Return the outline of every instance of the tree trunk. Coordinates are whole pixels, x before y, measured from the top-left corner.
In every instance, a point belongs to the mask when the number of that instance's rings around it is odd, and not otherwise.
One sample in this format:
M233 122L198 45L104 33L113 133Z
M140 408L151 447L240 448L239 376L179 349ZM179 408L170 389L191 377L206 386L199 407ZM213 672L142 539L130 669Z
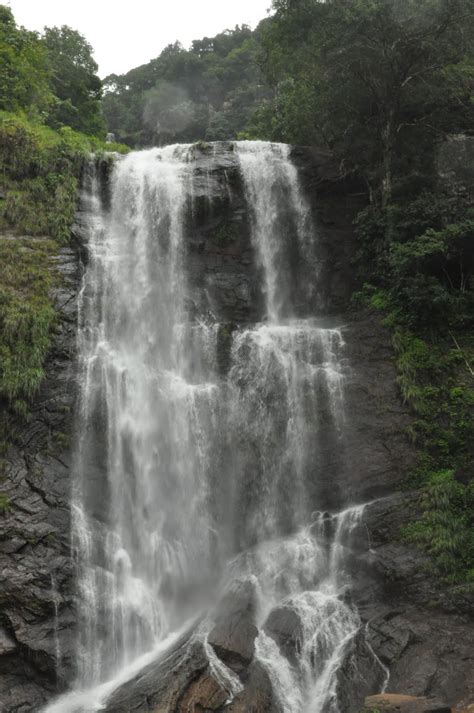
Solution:
M383 156L382 200L382 206L385 207L390 203L392 195L392 164L394 145L394 115L393 110L390 110L385 126L382 132Z

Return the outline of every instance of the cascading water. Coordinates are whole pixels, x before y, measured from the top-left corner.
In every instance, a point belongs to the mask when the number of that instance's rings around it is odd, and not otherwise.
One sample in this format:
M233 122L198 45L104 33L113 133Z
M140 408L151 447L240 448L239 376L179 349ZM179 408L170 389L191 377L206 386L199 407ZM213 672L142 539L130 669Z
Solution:
M341 451L344 437L344 340L340 329L323 325L303 310L317 290L317 245L311 217L286 146L259 142L237 142L234 147L240 167L265 304L264 322L233 330L227 374L220 373L217 356L219 325L190 311L189 269L187 261L186 227L194 193L193 146L176 146L133 153L116 163L111 182L111 207L104 208L93 175L88 189L89 257L81 297L79 344L83 378L73 501L73 542L78 564L80 608L77 691L97 686L97 695L52 705L50 711L93 711L125 673L165 644L190 618L198 616L211 601L211 591L244 580L254 582L258 598L256 656L269 675L277 704L287 713L337 711L336 674L347 644L360 628L357 612L341 598L345 584L345 552L363 508L351 508L335 515L317 512L327 439ZM292 611L299 625L298 645L290 656L271 635L271 617L280 607ZM214 653L204 625L199 628L215 679L224 683L232 699L243 685Z
M195 357L212 360L214 328L185 321L186 278L183 266L183 223L190 182L187 148L171 148L135 154L119 164L113 180L111 213L103 223L96 219L89 246L90 256L82 298L81 356L83 360L84 378L74 526L79 551L82 616L79 677L83 684L97 683L124 666L169 633L185 612L189 588L196 590L209 580L213 539L208 512L208 459L215 429L216 384L207 379ZM106 477L98 480L89 472L96 458L101 458ZM91 516L99 519L101 525L92 524Z

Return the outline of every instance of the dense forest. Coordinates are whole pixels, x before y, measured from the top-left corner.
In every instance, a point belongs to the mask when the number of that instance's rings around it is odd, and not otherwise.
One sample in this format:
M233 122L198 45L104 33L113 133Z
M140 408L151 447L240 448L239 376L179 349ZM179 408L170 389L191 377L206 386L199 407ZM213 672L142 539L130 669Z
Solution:
M46 28L41 36L17 26L9 8L0 5L0 226L30 235L45 234L59 242L66 240L74 211L81 161L89 151L102 151L107 130L130 148L169 143L245 138L317 145L333 151L345 173L358 175L366 190L367 204L356 220L358 250L355 265L361 287L354 296L354 309L377 309L393 333L401 395L415 415L409 435L419 448L419 464L406 487L419 490L424 515L402 534L431 552L436 570L450 584L474 582L473 377L474 207L465 193L451 191L438 181L436 163L440 144L453 134L474 134L474 0L273 0L272 14L254 30L243 26L195 41L188 50L177 43L167 46L156 59L123 75L110 75L101 83L89 43L72 28ZM1 339L0 395L19 413L27 412L27 402L38 385L53 318L48 302L44 255L27 253L34 268L11 246L4 245L0 269ZM26 285L20 299L13 287L21 274ZM127 151L127 147L109 144L107 148Z
M159 145L171 142L182 142L222 140L236 138L249 124L253 115L263 103L271 98L271 89L265 79L260 62L262 24L255 32L245 26L225 31L214 37L195 40L189 51L177 42L166 47L156 59L123 75L110 75L104 81L103 109L109 129L121 140L134 146Z

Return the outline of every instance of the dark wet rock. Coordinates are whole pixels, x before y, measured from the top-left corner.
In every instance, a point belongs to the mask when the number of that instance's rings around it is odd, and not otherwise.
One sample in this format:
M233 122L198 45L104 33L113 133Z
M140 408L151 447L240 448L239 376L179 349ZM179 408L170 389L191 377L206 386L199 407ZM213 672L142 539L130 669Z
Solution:
M355 280L351 261L356 249L352 220L365 199L355 177L341 175L339 167L328 152L294 147L291 154L299 169L301 184L311 203L319 243L318 292L310 305L296 290L295 301L301 314L323 311L333 324L344 326L346 377L344 440L336 439L323 402L315 425L319 438L313 465L325 478L311 481L308 496L322 510L336 511L352 503L379 499L366 510L363 524L355 534L351 572L353 579L352 598L360 610L369 643L391 673L388 690L420 696L438 696L450 703L474 699L472 596L464 590L440 586L429 570L427 556L401 539L402 528L419 514L417 493L396 494L415 463L416 453L404 433L413 416L400 399L390 331L381 324L379 316L363 311L347 311ZM69 513L71 416L75 395L75 345L79 263L76 250L62 248L56 263L64 278L54 297L61 317L46 370L48 374L33 409L33 419L21 429L19 445L9 450L2 488L11 505L0 517L0 711L35 711L70 679L74 658L75 615L72 566L69 545L70 517ZM195 188L187 231L191 308L193 316L221 321L218 358L221 373L228 369L232 331L262 318L261 278L250 236L250 224L237 159L228 141L213 146L199 145L194 152ZM239 593L223 601L209 640L220 658L241 675L245 689L227 706L228 693L213 675L201 643L186 638L161 661L153 663L113 695L106 710L112 713L139 711L229 710L233 713L279 713L267 671L253 659L255 628L252 595ZM349 649L338 683L349 712L362 693L380 691L379 666L373 664L359 634ZM472 137L459 137L441 147L438 166L440 178L455 193L474 193L472 170ZM272 611L264 628L290 659L298 644L299 625L294 611L282 606ZM85 214L79 210L72 233L82 260L87 261ZM111 161L100 165L103 208L108 208ZM101 478L100 463L94 462L94 476Z
M302 641L303 633L301 617L295 609L288 605L282 605L273 609L268 616L264 625L264 631L273 638L280 648L282 652L289 660L294 662Z
M389 690L395 693L405 693L416 696L437 695L453 704L466 694L474 695L474 654L472 650L473 623L461 616L456 617L433 610L410 607L403 610L391 610L381 613L370 621L368 627L369 640L374 649L390 670Z
M275 701L271 683L267 672L259 662L252 662L245 673L243 689L233 697L231 693L222 682L217 679L210 666L203 645L191 637L186 637L160 660L149 665L140 674L117 690L110 698L105 708L105 713L177 713L202 713L214 711L229 713L284 713Z
M239 672L252 660L254 652L254 642L258 632L255 622L256 604L256 595L254 582L246 580L235 584L230 591L226 593L218 606L214 619L215 623L208 637L208 641L212 646L219 657L233 670Z
M239 160L231 142L218 142L211 145L196 145L191 163L193 172L193 196L190 208L187 240L189 248L190 284L196 311L201 314L212 314L218 321L244 323L259 321L264 315L261 286L262 278L251 239L250 218L239 168ZM289 279L294 292L293 299L299 312L306 315L313 311L335 313L346 307L355 284L351 260L355 249L353 223L354 217L363 204L357 182L352 176L341 176L340 168L331 155L324 151L300 147L294 148L292 156L299 169L301 184L312 210L318 244L318 290L310 302L306 291L302 291L303 280ZM295 253L288 262L288 272L294 268L311 271L311 280L317 266L306 264L308 259ZM81 235L80 221L76 232Z
M336 688L340 709L348 713L356 713L361 709L365 696L375 690L380 690L386 676L385 670L377 660L367 644L365 630L361 629L346 647L340 668L337 673L337 681Z
M13 660L3 659L3 656L1 660L1 667L2 684L0 704L0 713L29 713L30 711L37 713L48 700L51 696L51 692L46 691L43 680L38 679L35 669L25 662L20 670Z
M367 623L367 638L376 654L390 671L389 691L417 696L437 696L453 705L465 695L474 696L474 656L471 643L474 637L473 606L472 594L458 594L440 583L432 574L428 558L422 551L404 542L401 537L401 528L418 515L418 499L415 493L407 493L378 501L367 509L365 517L371 549L355 559L353 575L355 579L354 595L362 616Z
M75 373L76 319L79 276L79 265L76 252L69 248L61 248L53 263L61 276L54 298L59 317L52 349L46 364L46 378L33 405L31 418L18 431L18 441L7 453L1 491L8 499L8 506L0 517L0 711L38 711L40 703L65 686L73 663L73 643L75 623L73 608L73 572L69 543L70 444L75 393ZM61 651L61 661L56 660L58 647Z
M189 711L221 711L223 706L229 698L229 693L215 678L209 670L206 670L193 681L192 681L181 696L176 708L176 713L189 713Z
M406 435L412 416L407 406L402 403L397 383L397 374L390 331L382 325L378 316L362 310L348 315L341 322L347 325L343 332L346 346L344 353L348 366L345 388L345 411L344 448L347 460L341 455L341 476L333 471L326 481L332 491L339 491L341 505L367 501L394 493L415 463L416 453ZM336 454L343 450L335 448Z
M225 713L285 713L276 700L271 681L267 672L260 662L256 661L250 665L244 688L225 709Z
M202 643L187 635L163 657L145 668L133 679L118 689L110 698L104 710L108 713L152 712L161 713L188 713L188 711L210 711L219 710L230 695L214 677L210 669L208 660Z

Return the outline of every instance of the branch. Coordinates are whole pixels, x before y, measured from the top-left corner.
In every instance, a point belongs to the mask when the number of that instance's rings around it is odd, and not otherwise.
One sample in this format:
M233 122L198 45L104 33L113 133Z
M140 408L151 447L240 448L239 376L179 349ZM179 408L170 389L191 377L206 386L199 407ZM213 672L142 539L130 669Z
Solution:
M466 366L472 377L474 377L474 371L471 366L467 359L467 358L464 352L461 348L453 333L450 331L450 335L457 349L460 353L466 365Z

